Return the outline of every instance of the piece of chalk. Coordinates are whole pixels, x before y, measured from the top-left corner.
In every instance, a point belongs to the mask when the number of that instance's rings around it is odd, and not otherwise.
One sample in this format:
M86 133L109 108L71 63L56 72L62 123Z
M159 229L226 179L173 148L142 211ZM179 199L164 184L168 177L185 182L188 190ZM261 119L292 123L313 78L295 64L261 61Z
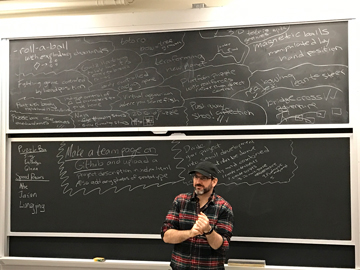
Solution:
M105 258L101 257L95 257L93 260L97 262L104 262L105 260Z

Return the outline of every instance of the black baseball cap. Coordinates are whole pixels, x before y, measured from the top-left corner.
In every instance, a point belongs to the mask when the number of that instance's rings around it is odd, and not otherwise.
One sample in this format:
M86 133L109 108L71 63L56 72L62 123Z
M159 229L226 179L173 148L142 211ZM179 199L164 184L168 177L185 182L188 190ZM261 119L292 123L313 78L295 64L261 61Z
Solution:
M205 176L209 178L217 178L218 174L218 168L212 163L208 161L201 161L203 162L199 162L194 169L189 172L189 174L192 174L196 172L200 173Z

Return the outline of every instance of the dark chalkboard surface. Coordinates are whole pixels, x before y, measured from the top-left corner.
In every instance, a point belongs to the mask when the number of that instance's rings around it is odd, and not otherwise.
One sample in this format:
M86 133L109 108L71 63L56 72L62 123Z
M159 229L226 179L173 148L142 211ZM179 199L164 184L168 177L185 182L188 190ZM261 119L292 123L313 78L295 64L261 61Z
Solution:
M348 78L348 45L347 22L332 22L330 23L267 26L254 28L240 28L178 32L59 38L27 40L15 40L10 42L10 68L9 129L77 128L128 128L212 126L349 123Z
M84 258L88 259L101 255L110 260L131 260L154 261L165 261L169 262L173 245L166 244L159 239L152 239L86 238L64 237L10 237L10 244L9 248L10 256L23 257L68 258ZM239 241L232 241L226 257L230 258L266 260L266 265L287 266L320 267L343 268L351 269L355 269L355 247L346 245L312 244L276 243L266 243Z
M189 137L177 139L162 137L142 137L117 140L104 139L89 141L50 139L54 141L26 141L14 140L11 144L11 232L70 232L144 234L159 234L161 225L174 198L179 193L192 191L192 181L187 172L200 160L209 160L217 163L221 173L216 192L229 201L233 207L235 216L234 236L347 240L351 240L350 158L350 141L349 137L323 138L256 138L250 139L237 136L211 138Z

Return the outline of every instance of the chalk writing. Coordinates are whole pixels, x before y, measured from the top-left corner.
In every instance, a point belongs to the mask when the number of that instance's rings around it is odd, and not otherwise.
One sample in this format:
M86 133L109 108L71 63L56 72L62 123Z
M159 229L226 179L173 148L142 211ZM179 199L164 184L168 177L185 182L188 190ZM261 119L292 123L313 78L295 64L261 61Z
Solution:
M345 22L275 26L238 29L221 29L215 30L104 36L30 40L15 40L10 42L10 101L9 124L11 129L72 128L116 128L170 126L262 125L348 123L348 70L347 31Z
M45 198L42 193L37 191L37 189L42 190L42 185L48 185L52 177L48 177L46 174L46 168L44 165L42 160L45 158L49 151L41 144L34 143L32 144L19 144L16 150L19 156L23 158L17 165L19 166L17 171L13 172L14 190L17 190L17 196L12 199L19 201L14 205L18 205L18 208L33 215L41 214L46 212L46 203L44 203Z
M350 178L350 138L333 137L309 138L294 138L234 136L202 136L170 138L166 136L137 137L119 138L85 138L81 140L67 140L62 137L47 139L37 138L35 142L28 138L20 139L16 138L11 141L11 190L10 203L11 232L69 232L158 234L159 224L166 214L174 197L180 193L193 191L193 180L189 173L199 161L206 160L216 163L219 169L218 182L215 191L231 203L237 223L241 224L241 220L249 220L244 225L236 227L233 235L255 237L272 237L318 239L351 239ZM324 225L314 231L314 215ZM299 234L299 221L308 229L303 233ZM39 169L35 171L26 171L26 166ZM340 230L338 220L344 221ZM276 225L269 227L267 220ZM34 181L41 177L47 181ZM146 216L146 223L137 221L142 221ZM285 233L282 224L286 224Z

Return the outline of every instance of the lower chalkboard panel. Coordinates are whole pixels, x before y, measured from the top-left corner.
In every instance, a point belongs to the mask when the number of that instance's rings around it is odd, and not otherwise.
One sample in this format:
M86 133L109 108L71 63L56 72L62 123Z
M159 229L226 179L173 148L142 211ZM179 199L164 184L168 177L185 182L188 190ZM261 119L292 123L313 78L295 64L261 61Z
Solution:
M233 206L235 219L233 235L241 237L260 237L305 239L350 240L352 223L351 214L352 205L351 194L350 137L335 135L338 137L304 138L298 137L284 138L270 137L266 138L237 136L223 137L180 136L176 139L164 137L145 137L121 139L102 138L82 140L55 138L50 141L40 139L12 141L11 146L11 176L10 229L12 233L30 232L34 236L38 233L75 233L159 234L162 223L176 195L183 192L193 192L192 180L188 172L201 160L209 160L218 164L220 175L216 191Z
M114 260L166 261L170 260L172 245L163 243L160 239L156 240L152 239L118 239L94 238L43 237L10 237L9 256L30 257L65 258L73 258L90 259L94 257L99 256ZM228 258L251 259L265 259L268 265L318 267L355 268L355 246L337 245L303 244L278 243L242 242L232 241L230 247L228 254Z

